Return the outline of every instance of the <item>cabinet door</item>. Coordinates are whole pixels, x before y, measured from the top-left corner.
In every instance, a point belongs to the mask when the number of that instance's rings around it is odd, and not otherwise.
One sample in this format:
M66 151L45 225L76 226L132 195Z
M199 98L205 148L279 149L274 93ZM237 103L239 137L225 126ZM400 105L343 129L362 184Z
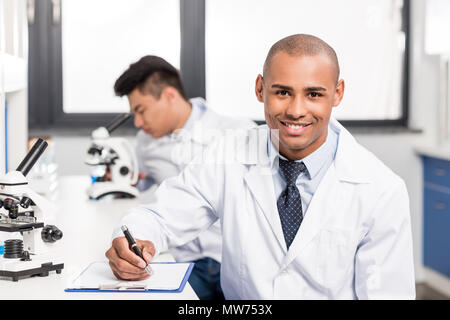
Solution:
M424 208L424 264L429 267L441 273L450 277L450 195L426 188L425 187Z
M430 183L448 188L450 188L450 161L449 161L427 157L424 157L423 161L424 165L424 179L426 183Z

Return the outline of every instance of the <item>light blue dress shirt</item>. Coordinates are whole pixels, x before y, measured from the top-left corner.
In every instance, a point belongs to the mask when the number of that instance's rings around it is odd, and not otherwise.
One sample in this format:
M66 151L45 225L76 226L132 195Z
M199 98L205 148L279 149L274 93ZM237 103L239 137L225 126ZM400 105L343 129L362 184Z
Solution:
M195 122L199 120L203 115L206 110L206 101L202 98L191 98L189 101L192 107L190 115L183 127L183 129L188 130L190 129L194 126Z
M301 196L303 216L307 213L308 208L312 198L327 170L334 160L337 148L339 134L336 132L329 126L326 141L316 150L305 158L295 161L297 162L302 162L305 164L307 171L301 173L296 181L296 185L299 190ZM286 186L286 183L280 170L276 170L273 179L276 198L277 200ZM276 157L286 160L288 160L281 155L273 144L270 139L270 132L269 130L268 149L268 154L270 161L271 168L274 168Z

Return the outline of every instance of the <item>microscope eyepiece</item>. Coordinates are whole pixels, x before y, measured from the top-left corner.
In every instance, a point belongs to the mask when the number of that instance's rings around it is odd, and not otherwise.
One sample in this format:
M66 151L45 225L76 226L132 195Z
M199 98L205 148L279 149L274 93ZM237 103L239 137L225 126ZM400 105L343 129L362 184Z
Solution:
M40 157L48 145L48 143L44 140L40 138L39 138L16 169L16 171L20 171L25 177L36 162Z

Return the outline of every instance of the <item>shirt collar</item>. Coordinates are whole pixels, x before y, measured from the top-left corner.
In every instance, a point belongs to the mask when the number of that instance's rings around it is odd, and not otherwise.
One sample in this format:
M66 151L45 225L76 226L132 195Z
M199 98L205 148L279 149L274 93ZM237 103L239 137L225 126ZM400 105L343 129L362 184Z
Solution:
M206 109L206 102L203 98L199 97L197 98L193 98L189 100L191 107L191 112L187 120L182 129L178 129L166 135L166 137L173 140L181 139L185 135L185 131L192 131L195 127L195 126L205 113Z
M303 162L307 169L310 179L313 179L318 173L329 158L334 159L336 153L337 145L337 133L329 126L326 140L319 148L309 155L301 160L297 160L296 162ZM286 158L279 154L279 152L276 148L271 141L270 136L270 128L268 131L269 138L268 141L268 153L270 164L272 168L277 158L287 160Z
M199 120L206 109L206 101L202 98L193 98L189 100L189 101L192 107L190 115L188 119L183 127L183 129L190 130L194 125L197 120Z

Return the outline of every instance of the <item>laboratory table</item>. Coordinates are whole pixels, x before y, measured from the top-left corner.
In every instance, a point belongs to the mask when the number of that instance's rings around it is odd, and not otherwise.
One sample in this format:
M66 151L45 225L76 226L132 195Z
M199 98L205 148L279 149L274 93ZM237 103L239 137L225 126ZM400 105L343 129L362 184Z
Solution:
M145 196L134 199L106 199L97 201L89 200L86 194L86 189L89 185L91 179L87 176L63 176L58 179L58 187L56 193L50 198L57 207L56 214L47 218L46 224L54 224L63 231L63 238L53 244L55 252L64 264L64 268L60 275L53 271L46 277L34 277L21 279L17 282L7 279L0 279L0 300L11 299L24 299L29 300L36 299L79 300L77 299L90 300L127 299L164 300L178 299L195 300L199 299L188 282L183 291L179 293L114 292L65 292L69 282L87 265L92 261L106 260L105 253L110 246L112 231L128 208L136 206L145 201ZM161 253L154 261L174 261L173 257L168 253Z

